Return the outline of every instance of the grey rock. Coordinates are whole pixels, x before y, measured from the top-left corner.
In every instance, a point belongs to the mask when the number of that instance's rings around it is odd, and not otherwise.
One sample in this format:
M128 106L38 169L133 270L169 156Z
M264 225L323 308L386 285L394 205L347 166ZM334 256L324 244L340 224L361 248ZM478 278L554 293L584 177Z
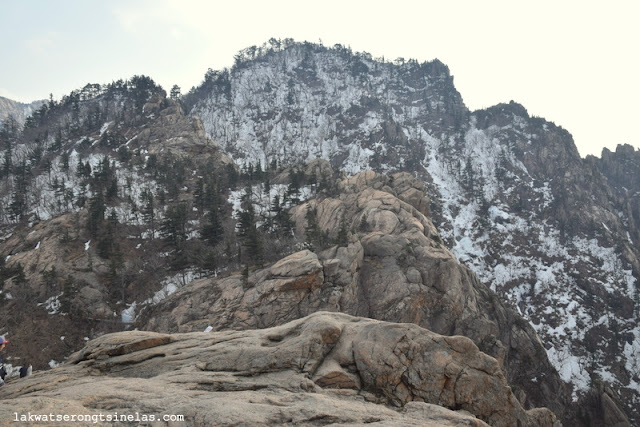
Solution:
M167 413L185 415L185 425L293 424L312 425L326 424L355 425L374 422L384 425L426 425L513 426L555 426L555 418L549 410L524 411L508 386L497 361L483 353L468 338L440 336L413 324L394 324L340 314L322 312L269 329L206 333L166 334L137 331L105 335L88 343L85 348L71 356L63 366L10 383L0 391L0 417L11 420L17 408L29 408L32 413L42 411L96 414L107 409L111 413Z

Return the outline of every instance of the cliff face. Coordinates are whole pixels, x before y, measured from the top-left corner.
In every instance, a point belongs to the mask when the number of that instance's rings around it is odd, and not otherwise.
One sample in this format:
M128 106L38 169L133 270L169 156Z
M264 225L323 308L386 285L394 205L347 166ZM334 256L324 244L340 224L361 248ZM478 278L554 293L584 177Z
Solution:
M572 399L576 401L593 385L603 380L622 394L629 411L640 407L640 380L637 361L640 354L639 303L640 243L637 202L620 194L616 182L634 176L605 152L600 162L581 159L569 132L549 122L529 115L524 107L514 102L472 112L466 110L447 67L437 61L421 64L414 62L387 63L339 46L328 48L307 43L263 49L261 54L244 51L231 71L208 73L202 86L187 97L192 114L202 118L207 133L228 149L239 162L288 164L318 158L328 160L333 167L352 174L369 168L381 172L407 171L419 177L429 187L431 216L443 239L454 255L495 291L507 298L534 327L544 343L548 355L564 381L573 388Z
M615 194L617 200L617 204L627 224L626 230L629 234L628 241L637 242L640 237L640 152L629 145L618 145L614 152L604 148L600 159L593 156L588 156L586 160L590 165L602 173Z
M417 169L425 155L424 147L415 138L427 131L421 126L428 121L429 131L438 135L449 129L462 129L469 113L454 86L448 67L437 60L422 64L413 61L401 66L374 60L368 55L359 56L340 46L330 49L310 44L296 44L282 51L270 53L252 60L238 61L232 72L226 71L208 73L202 86L185 98L188 107L193 104L191 114L202 118L207 133L237 159L255 164L259 161L265 165L276 159L280 164L294 164L324 157L335 168L352 174L372 167L379 170ZM407 130L408 122L415 126Z
M160 413L185 416L182 424L193 425L286 424L307 425L383 423L387 425L446 426L514 426L556 426L555 416L546 409L524 410L511 391L496 360L480 352L468 338L456 336L444 337L414 325L381 322L334 313L316 313L307 317L269 329L169 335L149 332L127 332L102 336L73 355L64 366L10 383L0 390L0 417L15 420L15 411L35 414L132 415L161 417Z

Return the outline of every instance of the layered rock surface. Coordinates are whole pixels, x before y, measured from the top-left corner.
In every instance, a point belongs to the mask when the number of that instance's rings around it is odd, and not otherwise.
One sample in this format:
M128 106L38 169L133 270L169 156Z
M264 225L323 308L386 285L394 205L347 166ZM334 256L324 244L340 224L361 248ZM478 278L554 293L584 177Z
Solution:
M480 351L468 338L456 336L445 337L411 324L394 324L324 311L271 329L206 333L166 334L133 331L101 336L71 357L64 366L11 382L0 390L0 418L13 420L16 412L28 407L31 413L49 414L165 414L184 415L185 421L174 425L247 425L270 424L322 425L329 423L355 425L378 423L386 425L457 426L484 426L485 422L497 426L557 426L554 415L546 409L524 410L508 387L498 362Z
M567 408L566 393L558 376L547 360L545 351L533 329L491 291L479 282L471 271L458 263L441 242L437 230L426 216L428 203L422 184L405 174L387 176L367 171L340 183L339 196L317 198L294 209L293 215L300 233L304 230L306 209L316 209L319 227L335 236L344 220L351 231L347 247L334 246L315 252L304 250L287 257L268 268L255 271L246 278L240 275L195 281L159 304L144 311L138 321L138 326L153 331L184 332L202 330L210 324L215 330L264 328L275 326L320 310L327 310L389 321L414 323L444 335L463 335L469 337L485 352L495 357L523 405L527 407L547 406L563 417ZM339 376L339 381L350 381Z

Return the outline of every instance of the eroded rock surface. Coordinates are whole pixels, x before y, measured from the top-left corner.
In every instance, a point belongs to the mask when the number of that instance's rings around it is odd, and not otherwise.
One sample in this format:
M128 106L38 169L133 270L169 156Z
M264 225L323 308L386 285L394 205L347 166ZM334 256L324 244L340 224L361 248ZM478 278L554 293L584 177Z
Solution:
M270 329L205 333L167 334L134 331L101 336L71 357L64 366L9 383L0 390L0 418L12 419L17 408L27 408L33 413L63 412L86 414L112 413L180 414L185 416L185 425L325 424L330 423L356 425L376 422L386 425L459 426L515 426L556 426L555 416L546 409L524 410L508 386L498 362L480 351L471 340L459 336L445 337L411 324L395 324L334 313L322 312Z

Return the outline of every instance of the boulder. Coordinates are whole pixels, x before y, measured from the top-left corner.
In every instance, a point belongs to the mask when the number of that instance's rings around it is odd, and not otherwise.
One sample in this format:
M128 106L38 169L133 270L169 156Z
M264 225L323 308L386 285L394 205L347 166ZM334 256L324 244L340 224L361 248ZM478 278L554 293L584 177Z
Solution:
M306 317L269 329L203 333L167 334L139 331L108 334L90 342L60 367L10 382L0 390L0 418L7 420L28 412L38 414L134 415L141 416L168 414L185 416L181 425L298 424L307 425L379 423L385 425L466 426L553 426L557 424L552 413L544 409L525 411L514 396L496 360L483 353L466 337L443 337L413 324L395 324L336 313L319 312Z

